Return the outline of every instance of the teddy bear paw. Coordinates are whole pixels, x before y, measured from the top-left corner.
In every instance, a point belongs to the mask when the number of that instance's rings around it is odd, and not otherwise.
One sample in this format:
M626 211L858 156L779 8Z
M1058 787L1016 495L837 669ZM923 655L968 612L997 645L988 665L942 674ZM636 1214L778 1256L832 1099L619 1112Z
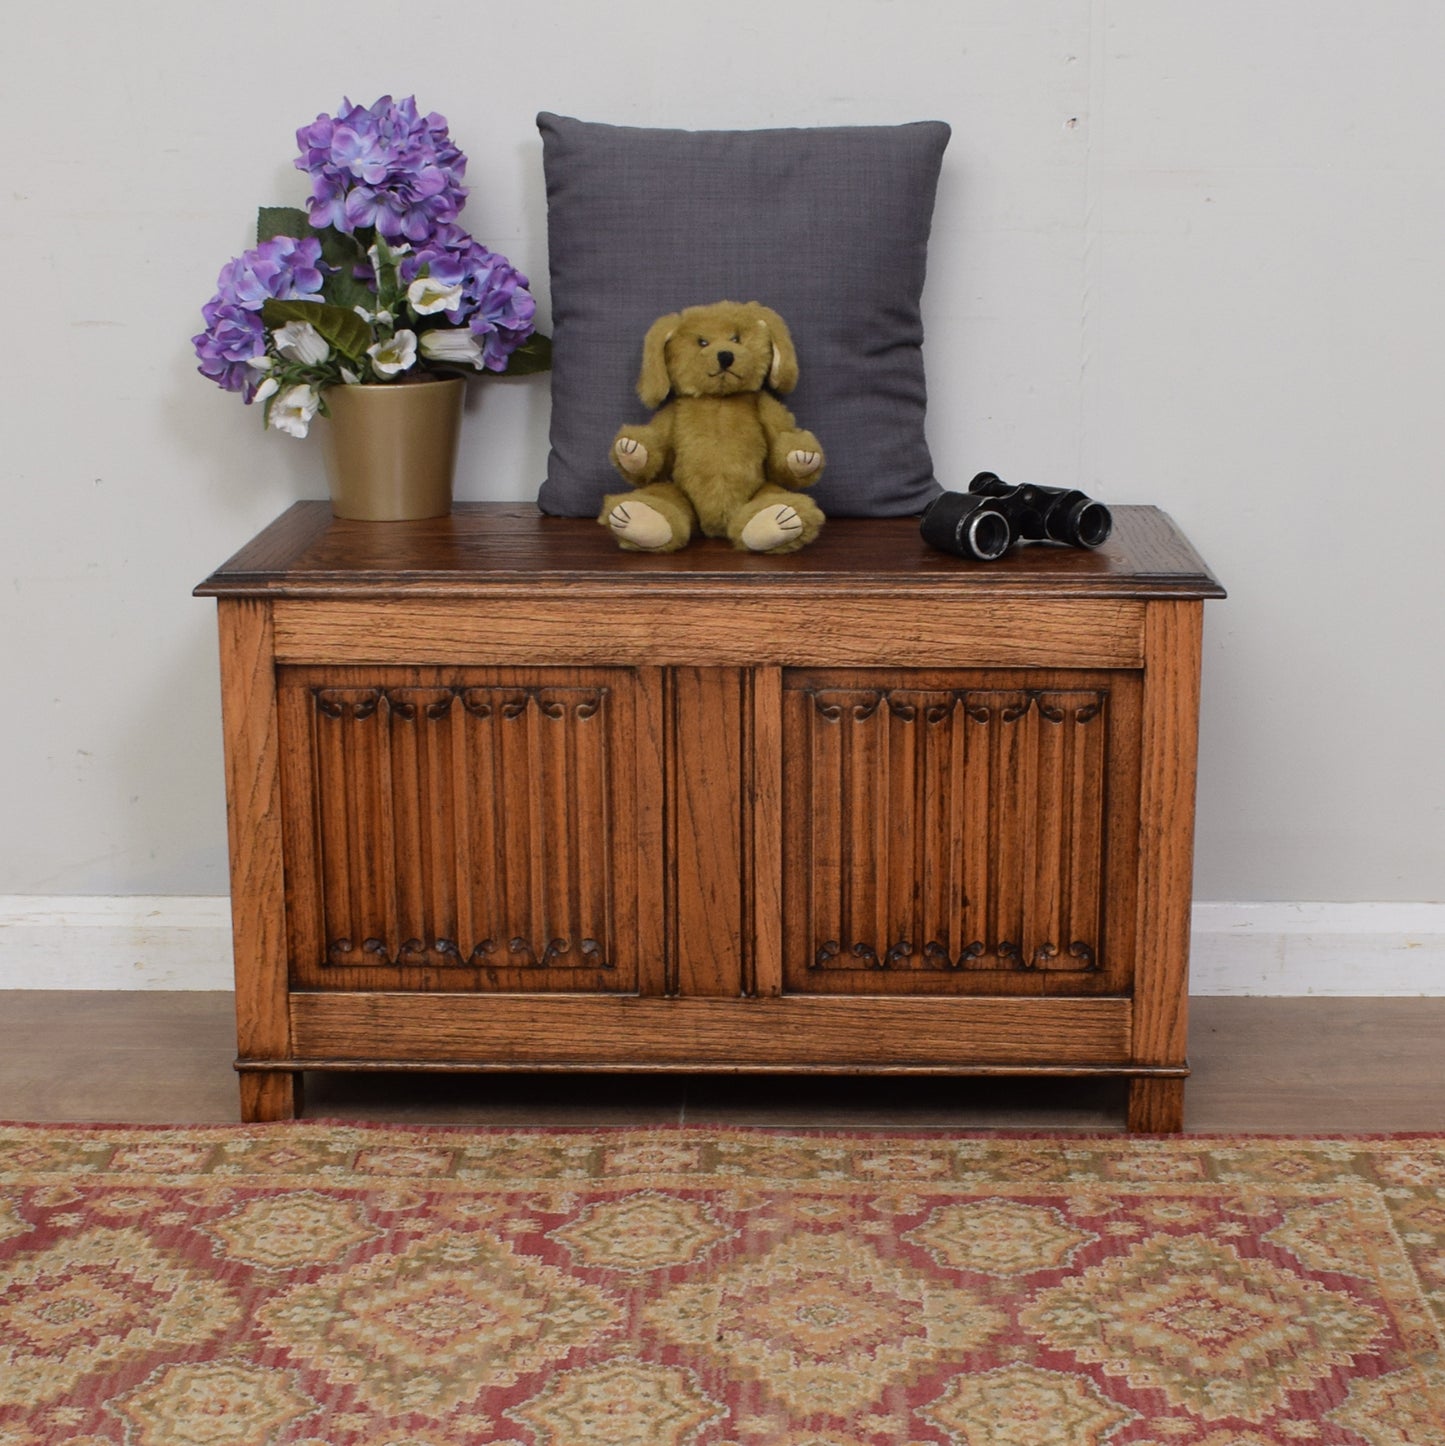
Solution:
M803 522L794 508L785 504L777 504L763 509L752 517L744 527L740 536L741 543L750 550L760 552L772 551L783 545L797 540L803 529Z
M608 515L608 525L620 543L624 541L641 550L655 550L666 547L673 540L670 524L657 510L641 501L617 503Z
M786 462L791 475L800 479L816 473L822 465L822 456L820 452L811 450L792 450L787 455Z
M648 451L642 443L627 437L619 437L613 447L618 463L625 472L634 476L641 474L645 470L648 460Z

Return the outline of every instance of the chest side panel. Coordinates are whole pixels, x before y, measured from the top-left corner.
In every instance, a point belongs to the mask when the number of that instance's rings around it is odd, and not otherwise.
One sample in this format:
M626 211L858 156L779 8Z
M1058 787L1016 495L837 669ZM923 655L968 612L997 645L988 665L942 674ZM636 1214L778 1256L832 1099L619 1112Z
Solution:
M288 907L293 987L426 989L635 991L639 986L638 890L653 894L641 845L647 828L634 805L640 683L632 670L296 669L281 669L280 693Z
M783 692L786 775L784 813L785 991L809 993L1124 993L1133 974L1132 926L1137 840L1139 689L1137 674L989 671L959 674L786 671Z

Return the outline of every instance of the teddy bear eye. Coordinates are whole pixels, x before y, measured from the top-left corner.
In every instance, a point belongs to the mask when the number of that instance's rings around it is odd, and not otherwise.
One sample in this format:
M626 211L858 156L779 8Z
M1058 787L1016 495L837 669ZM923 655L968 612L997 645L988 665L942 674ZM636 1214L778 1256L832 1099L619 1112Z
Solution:
M704 348L708 347L710 344L706 338L700 337L697 339L699 347Z
M734 333L731 338L731 341L735 344L740 344L740 334Z

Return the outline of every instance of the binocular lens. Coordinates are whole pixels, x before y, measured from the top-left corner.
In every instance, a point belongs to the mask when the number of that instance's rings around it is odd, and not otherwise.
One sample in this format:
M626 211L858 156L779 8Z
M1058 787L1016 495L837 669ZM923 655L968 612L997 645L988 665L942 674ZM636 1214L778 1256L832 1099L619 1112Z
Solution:
M1074 529L1080 546L1095 547L1106 541L1112 531L1112 518L1109 509L1100 503L1089 500L1074 518Z
M1008 520L985 496L945 491L931 503L924 513L921 524L922 535L930 545L961 557L991 562L1004 554L1014 539Z
M960 546L958 550L983 560L994 560L1007 550L1011 542L1011 534L1007 520L999 513L992 511L980 511L971 517L960 520L958 527Z

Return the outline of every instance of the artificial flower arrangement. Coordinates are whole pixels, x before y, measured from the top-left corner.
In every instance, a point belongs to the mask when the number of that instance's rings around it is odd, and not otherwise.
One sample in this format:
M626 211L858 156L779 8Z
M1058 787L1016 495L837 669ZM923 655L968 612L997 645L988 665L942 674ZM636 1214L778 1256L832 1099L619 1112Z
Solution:
M468 192L462 181L467 163L439 114L419 116L413 96L398 102L385 95L368 108L345 101L335 117L324 114L296 133L300 151L294 165L312 178L308 208L264 207L258 212L257 245L222 268L215 296L201 309L206 329L192 339L202 373L249 403L262 401L267 426L303 438L316 414L327 415L326 388L337 384L422 382L430 377L487 371L514 375L547 369L551 343L534 329L535 302L526 277L455 223Z

